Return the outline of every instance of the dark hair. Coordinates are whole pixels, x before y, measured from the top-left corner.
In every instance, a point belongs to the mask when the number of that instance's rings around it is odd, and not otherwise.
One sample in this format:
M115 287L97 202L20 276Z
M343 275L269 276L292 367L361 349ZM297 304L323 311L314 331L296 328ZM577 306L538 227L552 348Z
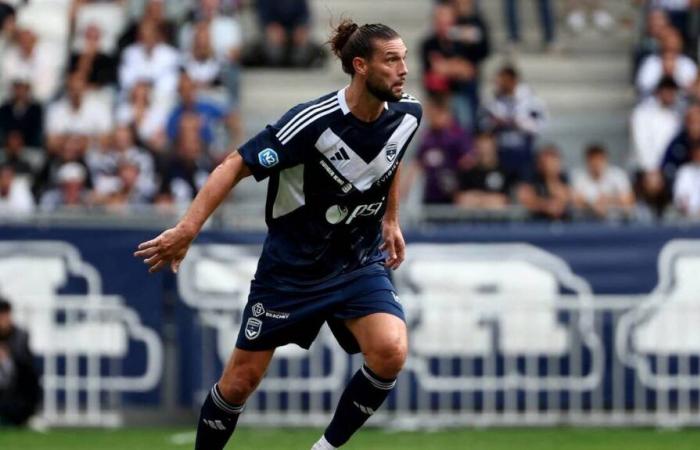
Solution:
M595 156L607 156L607 151L605 147L601 144L597 143L593 143L588 146L586 150L586 157L589 158Z
M679 87L674 78L670 76L666 75L667 76L662 77L657 86L656 87L656 92L658 92L663 89L672 89L677 90Z
M382 24L367 24L360 26L349 19L344 19L334 28L333 33L328 42L334 54L341 60L343 71L350 75L354 75L353 59L356 57L367 58L371 57L374 50L373 43L373 39L391 40L399 37L399 34L391 28Z
M519 73L517 69L513 66L508 64L500 68L498 72L499 75L505 75L510 77L514 79L518 79L519 77Z
M11 304L5 298L1 297L0 298L0 313L7 313L11 311L12 309Z

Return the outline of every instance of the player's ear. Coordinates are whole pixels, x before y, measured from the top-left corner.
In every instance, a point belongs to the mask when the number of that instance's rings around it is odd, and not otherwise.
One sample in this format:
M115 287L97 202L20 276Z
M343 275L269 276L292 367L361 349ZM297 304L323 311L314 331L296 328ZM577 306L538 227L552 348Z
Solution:
M364 58L360 57L354 57L353 60L353 66L355 73L361 75L365 76L367 74L368 66L367 62Z

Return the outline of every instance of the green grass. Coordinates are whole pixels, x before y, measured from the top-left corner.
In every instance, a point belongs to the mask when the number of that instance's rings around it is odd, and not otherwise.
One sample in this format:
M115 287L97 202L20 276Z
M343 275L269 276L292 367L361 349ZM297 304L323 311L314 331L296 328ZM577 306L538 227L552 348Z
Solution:
M464 429L435 432L391 432L374 429L363 430L342 450L560 450L700 450L700 430L662 431L650 429L588 429L576 428L522 429L496 429L481 430ZM0 450L141 450L192 449L194 436L192 430L182 429L134 428L118 430L70 429L54 430L44 433L18 430L0 429ZM321 430L267 428L263 429L243 428L237 431L226 449L297 450L308 450L320 434Z

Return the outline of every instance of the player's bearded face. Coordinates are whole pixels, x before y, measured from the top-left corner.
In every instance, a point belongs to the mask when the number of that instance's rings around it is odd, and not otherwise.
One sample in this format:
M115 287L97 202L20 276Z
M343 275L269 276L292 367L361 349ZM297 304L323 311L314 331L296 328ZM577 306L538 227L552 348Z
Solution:
M392 102L396 102L400 100L403 93L402 87L397 89L383 77L379 76L372 72L370 72L367 77L366 84L367 89L370 93L381 101Z
M400 100L403 94L403 88L407 73L407 67L405 63L406 48L401 38L386 41L378 40L374 41L375 47L374 55L369 61L369 70L367 71L365 83L368 91L379 100L389 102L396 102Z

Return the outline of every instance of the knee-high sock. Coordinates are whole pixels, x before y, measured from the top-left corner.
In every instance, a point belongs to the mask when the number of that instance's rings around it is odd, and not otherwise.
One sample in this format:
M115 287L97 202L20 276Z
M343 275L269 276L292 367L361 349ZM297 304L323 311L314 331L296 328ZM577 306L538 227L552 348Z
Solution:
M335 447L339 447L347 442L350 438L382 404L395 385L396 380L383 379L372 372L365 364L352 378L342 395L333 418L324 434L326 441Z
M223 399L217 385L214 385L207 396L200 412L195 445L195 450L222 450L235 429L240 413L243 411L244 405L237 405L229 403Z

